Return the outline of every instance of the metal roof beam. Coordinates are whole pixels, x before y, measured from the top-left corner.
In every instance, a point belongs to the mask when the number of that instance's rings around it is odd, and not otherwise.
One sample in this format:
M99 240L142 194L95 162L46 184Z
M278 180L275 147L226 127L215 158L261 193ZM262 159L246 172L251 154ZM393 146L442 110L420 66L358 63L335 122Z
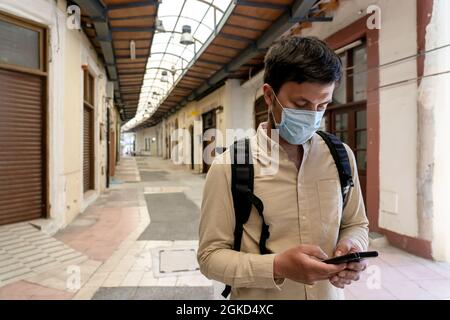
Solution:
M257 40L257 48L267 48L288 29L296 22L289 21L294 18L302 18L306 16L311 8L318 0L297 0L293 5L291 9L286 11L280 18L276 20L274 24Z
M88 13L91 18L101 17L104 18L106 17L106 9L102 4L100 1L96 0L92 1L93 0L73 0L76 4L82 8L87 13Z
M292 22L298 23L301 22L328 22L333 21L333 17L330 17L324 16L322 17L310 17L298 18L300 17L292 18L289 20Z

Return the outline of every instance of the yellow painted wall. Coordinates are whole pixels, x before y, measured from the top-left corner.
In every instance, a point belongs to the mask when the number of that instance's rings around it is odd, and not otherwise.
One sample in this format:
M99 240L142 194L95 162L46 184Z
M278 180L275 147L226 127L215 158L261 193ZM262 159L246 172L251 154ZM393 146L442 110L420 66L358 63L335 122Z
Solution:
M83 103L83 72L82 65L86 64L104 74L104 69L84 33L74 30L65 29L64 68L64 116L63 120L64 134L64 166L63 173L65 177L65 225L69 224L86 206L82 185L83 181L82 163ZM96 146L95 158L96 192L102 192L106 186L106 110L106 76L95 77L95 100L96 108L94 130ZM100 135L105 139L100 141ZM103 135L99 133L103 128ZM100 126L101 122L105 126Z
M80 33L73 31L66 31L65 52L65 70L64 75L65 79L64 98L64 117L63 121L64 133L64 165L63 173L65 177L65 196L66 224L70 223L73 219L80 211L81 200L80 189L82 179L80 157L81 152L80 135L82 127L80 108L82 106L81 95L82 90L81 73L81 48Z

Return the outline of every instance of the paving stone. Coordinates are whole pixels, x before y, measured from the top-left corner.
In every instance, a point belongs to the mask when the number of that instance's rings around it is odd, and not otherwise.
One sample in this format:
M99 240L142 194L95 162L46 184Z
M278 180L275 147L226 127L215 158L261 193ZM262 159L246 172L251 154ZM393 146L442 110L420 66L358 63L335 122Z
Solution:
M214 298L213 293L213 287L212 286L208 287L138 287L132 299L139 300L211 300Z
M128 300L132 299L135 295L137 288L138 287L117 287L113 288L109 287L101 287L97 291L92 298L92 300Z
M28 274L32 273L31 272L31 270L26 268L19 268L21 269L16 269L9 272L8 273L0 274L0 281L6 281L12 278L16 278L16 277Z
M177 192L175 193L151 194L145 194L151 223L142 233L138 240L194 240L198 239L198 230L200 211L196 204L189 200L184 193Z

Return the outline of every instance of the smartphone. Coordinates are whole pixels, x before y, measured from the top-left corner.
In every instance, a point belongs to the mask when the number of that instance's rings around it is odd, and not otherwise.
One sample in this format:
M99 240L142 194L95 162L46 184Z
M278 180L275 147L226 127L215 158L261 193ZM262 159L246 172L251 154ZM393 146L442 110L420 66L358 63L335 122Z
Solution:
M338 264L355 262L359 262L363 259L370 258L378 257L378 252L376 251L369 251L365 252L357 252L325 260L321 261L328 264Z

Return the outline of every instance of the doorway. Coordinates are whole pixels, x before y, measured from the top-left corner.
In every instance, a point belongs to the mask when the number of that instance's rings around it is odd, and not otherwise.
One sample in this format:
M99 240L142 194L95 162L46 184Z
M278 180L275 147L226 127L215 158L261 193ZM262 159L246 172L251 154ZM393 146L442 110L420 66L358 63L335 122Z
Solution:
M203 138L206 131L212 129L216 129L216 111L215 109L210 111L203 114L202 113L202 118ZM203 140L203 151L202 156L203 168L202 172L207 173L211 165L205 162L205 157L203 156L206 148L211 144L213 144L212 147L215 145L215 138L214 136L208 141L204 139ZM215 151L214 147L213 149L210 156L213 157L215 156Z
M192 124L189 128L190 140L190 154L191 166L191 170L194 170L194 135L194 128Z
M94 117L95 113L94 100L94 78L86 68L84 71L84 95L83 118L83 191L85 192L95 189L95 154Z
M47 141L47 106L46 102L47 90L47 61L46 57L47 29L43 26L34 24L24 20L0 13L0 165L0 225L26 221L46 217L48 212Z

